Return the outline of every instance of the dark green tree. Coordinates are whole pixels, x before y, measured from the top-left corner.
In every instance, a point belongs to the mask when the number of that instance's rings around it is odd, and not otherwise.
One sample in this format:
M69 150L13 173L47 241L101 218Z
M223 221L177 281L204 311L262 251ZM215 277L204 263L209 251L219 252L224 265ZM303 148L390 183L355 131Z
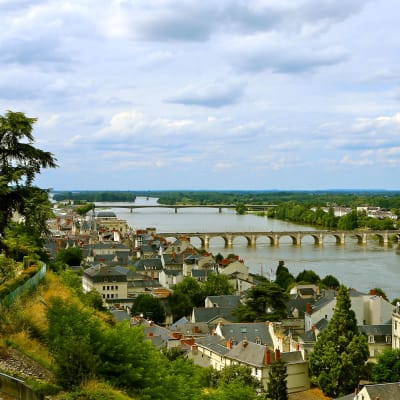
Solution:
M182 317L190 315L194 306L190 299L189 295L185 294L181 292L177 291L169 295L167 299L170 310L174 321L178 320Z
M160 299L156 297L152 296L148 294L140 294L135 300L132 306L131 312L132 316L142 315L146 318L149 318L157 324L163 323L165 320L165 310Z
M312 381L318 385L327 396L336 397L350 393L358 386L365 363L368 359L369 353L366 336L358 332L357 323L354 312L351 308L351 300L346 286L340 286L338 292L335 310L333 315L326 328L319 334L315 345L313 351L310 355L309 363Z
M55 374L58 384L65 388L75 387L95 377L100 363L100 358L96 350L101 347L101 331L99 323L94 319L89 311L83 309L76 304L67 304L60 298L53 298L48 306L47 312L48 326L48 337L47 337L49 349L55 360Z
M273 363L270 368L269 373L267 388L267 399L276 400L288 400L287 381L287 368L284 362L280 360Z
M296 278L296 282L301 282L313 284L318 284L320 281L321 280L319 276L314 271L310 270L304 270L298 274Z
M400 349L387 349L382 353L378 355L376 364L373 366L373 370L372 375L374 382L379 383L385 383L396 382L400 381Z
M174 289L174 293L178 293L189 296L190 301L192 307L204 306L204 299L205 299L201 285L197 280L191 277L185 277L182 281L176 285Z
M279 263L279 264L276 271L275 282L278 285L285 290L289 288L294 282L295 284L295 279L294 277L289 271L287 267L285 267L283 261Z
M213 296L230 295L234 294L235 290L231 283L229 281L229 277L225 275L221 274L216 274L214 273L209 275L206 281L203 286L202 290L204 300L208 296Z
M321 282L323 285L324 286L329 289L333 289L337 290L339 288L340 284L340 283L337 278L332 275L328 275L324 277Z
M236 213L239 215L244 215L246 213L247 209L247 208L244 203L239 203L237 204L236 205Z
M283 318L286 314L286 303L289 297L288 295L281 287L274 283L268 282L264 282L248 290L245 300L245 303L236 308L233 312L240 322L245 322L264 321L268 320L273 321L277 321Z
M220 371L214 371L214 375L213 379L214 383L213 386L216 386L216 390L212 391L212 395L206 398L221 400L255 400L264 398L257 395L257 389L260 388L260 382L251 375L251 368L241 365L231 365L225 367Z
M79 266L82 260L83 260L83 256L81 248L77 247L70 247L65 249L61 249L57 254L56 258L56 262L60 262L69 266Z
M36 119L27 117L21 112L7 111L5 115L0 117L0 247L3 247L2 236L14 213L18 212L23 218L23 224L32 229L36 230L38 234L47 229L46 222L51 208L46 191L33 186L34 177L44 168L56 168L55 158L50 152L46 152L35 147L32 132Z

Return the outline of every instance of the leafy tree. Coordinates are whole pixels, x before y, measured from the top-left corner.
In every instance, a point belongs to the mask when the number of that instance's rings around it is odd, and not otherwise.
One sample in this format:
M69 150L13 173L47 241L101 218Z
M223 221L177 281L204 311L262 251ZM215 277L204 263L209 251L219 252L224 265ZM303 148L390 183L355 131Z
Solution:
M60 298L53 298L50 302L47 309L48 331L48 341L49 349L56 361L55 374L58 384L65 388L69 388L77 386L89 380L95 376L100 363L100 358L97 353L96 349L101 347L101 330L97 321L91 318L91 313L81 308L76 304L67 304Z
M337 278L332 275L328 275L324 277L321 282L323 286L330 289L334 289L336 290L340 287L340 283Z
M243 365L230 365L225 367L220 371L220 375L218 381L218 385L223 385L228 384L232 382L235 382L243 386L247 386L255 388L259 387L259 382L253 375L252 377L251 368Z
M184 316L188 316L192 311L193 307L204 306L204 301L205 297L201 286L198 281L191 277L185 277L182 281L176 285L174 291L168 298L168 303L172 313L174 320L176 320Z
M246 213L247 209L247 208L244 203L238 203L236 206L236 213L239 215L244 215Z
M212 391L206 399L210 398L220 400L248 400L263 399L257 395L257 391L256 389L260 387L260 383L256 378L251 375L251 370L249 367L241 365L231 365L225 367L220 371L211 371L213 376L212 379L213 383L212 386L216 387L216 390Z
M374 382L381 383L385 383L396 382L400 381L400 349L387 349L382 353L378 355L376 364L374 365L372 374Z
M185 277L182 281L175 286L174 293L180 293L188 296L192 305L197 307L204 305L204 296L202 288L199 282L195 279L191 277Z
M313 284L318 284L321 280L319 276L314 271L310 270L304 270L298 274L296 278L296 282L303 282Z
M294 282L295 284L295 279L294 277L289 271L287 267L285 267L283 261L279 263L279 264L276 271L275 282L278 285L283 289L285 290L289 288Z
M15 260L11 258L7 258L4 254L0 254L0 285L5 281L14 277L16 273L16 268L17 268Z
M273 321L277 321L283 318L286 313L286 303L289 297L287 293L279 286L275 283L268 282L264 282L248 290L245 300L245 304L238 306L233 312L240 322L244 322L263 321L268 320Z
M89 211L94 209L95 208L95 204L93 203L88 203L79 206L74 209L74 211L78 214L82 216L86 215Z
M6 254L17 261L22 261L25 256L31 256L39 253L42 247L43 241L35 231L21 223L12 222L5 228L4 233L3 244Z
M189 316L191 313L193 308L193 304L190 299L189 295L183 293L178 291L176 291L171 294L167 297L168 304L172 314L174 321L179 319L184 316Z
M369 353L367 341L365 336L358 332L357 323L354 312L351 308L351 302L349 294L345 286L340 286L338 292L336 305L334 313L326 328L318 335L317 341L310 356L309 362L312 379L323 391L327 395L333 397L341 396L353 391L358 384L362 373L365 362L368 360Z
M14 213L17 212L21 215L26 226L41 233L47 227L46 222L51 208L46 191L32 186L35 176L40 173L43 168L52 168L56 167L55 159L52 154L39 149L33 146L34 140L32 132L36 118L29 118L20 112L7 111L5 115L0 117L0 240Z
M78 266L80 265L82 260L83 260L83 256L81 248L77 247L70 247L65 249L61 249L57 254L56 258L56 262L60 262L69 266Z
M358 226L358 217L357 212L358 211L354 210L349 213L341 217L338 222L338 229L343 230L352 230L357 228Z
M275 362L271 365L269 373L269 377L267 387L267 398L274 400L288 400L287 383L287 368L284 362L280 361Z
M234 294L235 290L231 283L229 281L229 277L225 275L221 274L216 274L214 273L209 275L206 281L203 286L203 297L204 299L209 296L213 296L230 295Z
M132 306L131 313L134 316L142 314L144 316L149 318L157 324L165 322L165 311L160 299L150 295L146 294L140 294L135 300Z

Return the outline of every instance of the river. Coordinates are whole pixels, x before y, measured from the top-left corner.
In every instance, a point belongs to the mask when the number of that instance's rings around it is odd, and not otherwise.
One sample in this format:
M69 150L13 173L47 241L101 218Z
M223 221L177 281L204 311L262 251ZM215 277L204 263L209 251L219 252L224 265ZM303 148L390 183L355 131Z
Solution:
M389 299L400 298L400 250L396 247L384 247L372 240L366 245L358 245L355 240L346 240L346 245L336 245L333 237L325 241L323 246L315 246L312 238L305 238L300 246L293 246L289 237L283 237L278 247L270 245L267 239L257 241L257 248L249 248L244 238L236 238L231 249L225 249L222 238L215 238L210 240L210 251L214 254L220 253L224 255L234 253L244 260L251 272L260 274L273 279L279 260L283 260L285 265L294 276L305 269L312 269L322 278L329 274L333 275L343 284L363 292L367 292L372 288L379 287L386 293ZM198 208L178 209L177 213L172 209L157 208L145 209L133 209L132 214L129 209L117 208L112 208L112 203L97 203L98 206L108 206L120 218L126 220L133 229L143 229L147 227L155 227L158 232L226 232L249 231L284 231L315 230L311 227L295 224L250 214L242 215L237 215L234 210L224 209L219 214L218 209ZM156 205L157 199L151 198L137 197L136 204ZM192 240L192 244L199 247L200 241Z

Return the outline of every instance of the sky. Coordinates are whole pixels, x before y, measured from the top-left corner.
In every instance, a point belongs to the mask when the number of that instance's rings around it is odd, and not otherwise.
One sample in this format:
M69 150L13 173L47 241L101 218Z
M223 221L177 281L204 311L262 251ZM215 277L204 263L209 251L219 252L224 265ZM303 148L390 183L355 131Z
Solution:
M35 182L36 186L57 190L254 190L400 189L400 2L396 0L42 0L0 0L0 116L8 110L21 112L38 119L34 126L35 147L55 154L59 168L42 170Z

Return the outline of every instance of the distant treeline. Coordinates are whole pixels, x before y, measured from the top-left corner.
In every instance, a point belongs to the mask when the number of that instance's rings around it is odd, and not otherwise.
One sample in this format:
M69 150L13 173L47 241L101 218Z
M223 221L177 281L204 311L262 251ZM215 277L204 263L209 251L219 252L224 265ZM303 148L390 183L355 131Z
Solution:
M314 212L309 206L292 202L287 202L279 205L275 208L268 211L268 217L308 225L312 225L328 229L351 230L362 228L366 228L374 230L391 230L396 229L396 221L389 218L379 219L367 216L365 212L358 212L354 209L347 214L340 217L335 216L333 207L329 207L328 212L324 211L321 207L317 207ZM396 213L399 213L399 208Z
M125 201L134 202L136 198L136 194L131 191L71 191L67 192L57 192L53 193L53 199L56 201L68 201L70 200L79 203L83 201L92 202L110 202Z
M171 205L180 204L236 204L240 203L249 204L280 204L288 202L293 202L305 205L311 207L324 207L328 205L353 208L366 205L378 207L389 210L400 209L400 191L323 191L218 191L168 191L164 192L145 192L147 196L159 198L158 202L161 204ZM139 192L135 192L138 196L143 194Z

